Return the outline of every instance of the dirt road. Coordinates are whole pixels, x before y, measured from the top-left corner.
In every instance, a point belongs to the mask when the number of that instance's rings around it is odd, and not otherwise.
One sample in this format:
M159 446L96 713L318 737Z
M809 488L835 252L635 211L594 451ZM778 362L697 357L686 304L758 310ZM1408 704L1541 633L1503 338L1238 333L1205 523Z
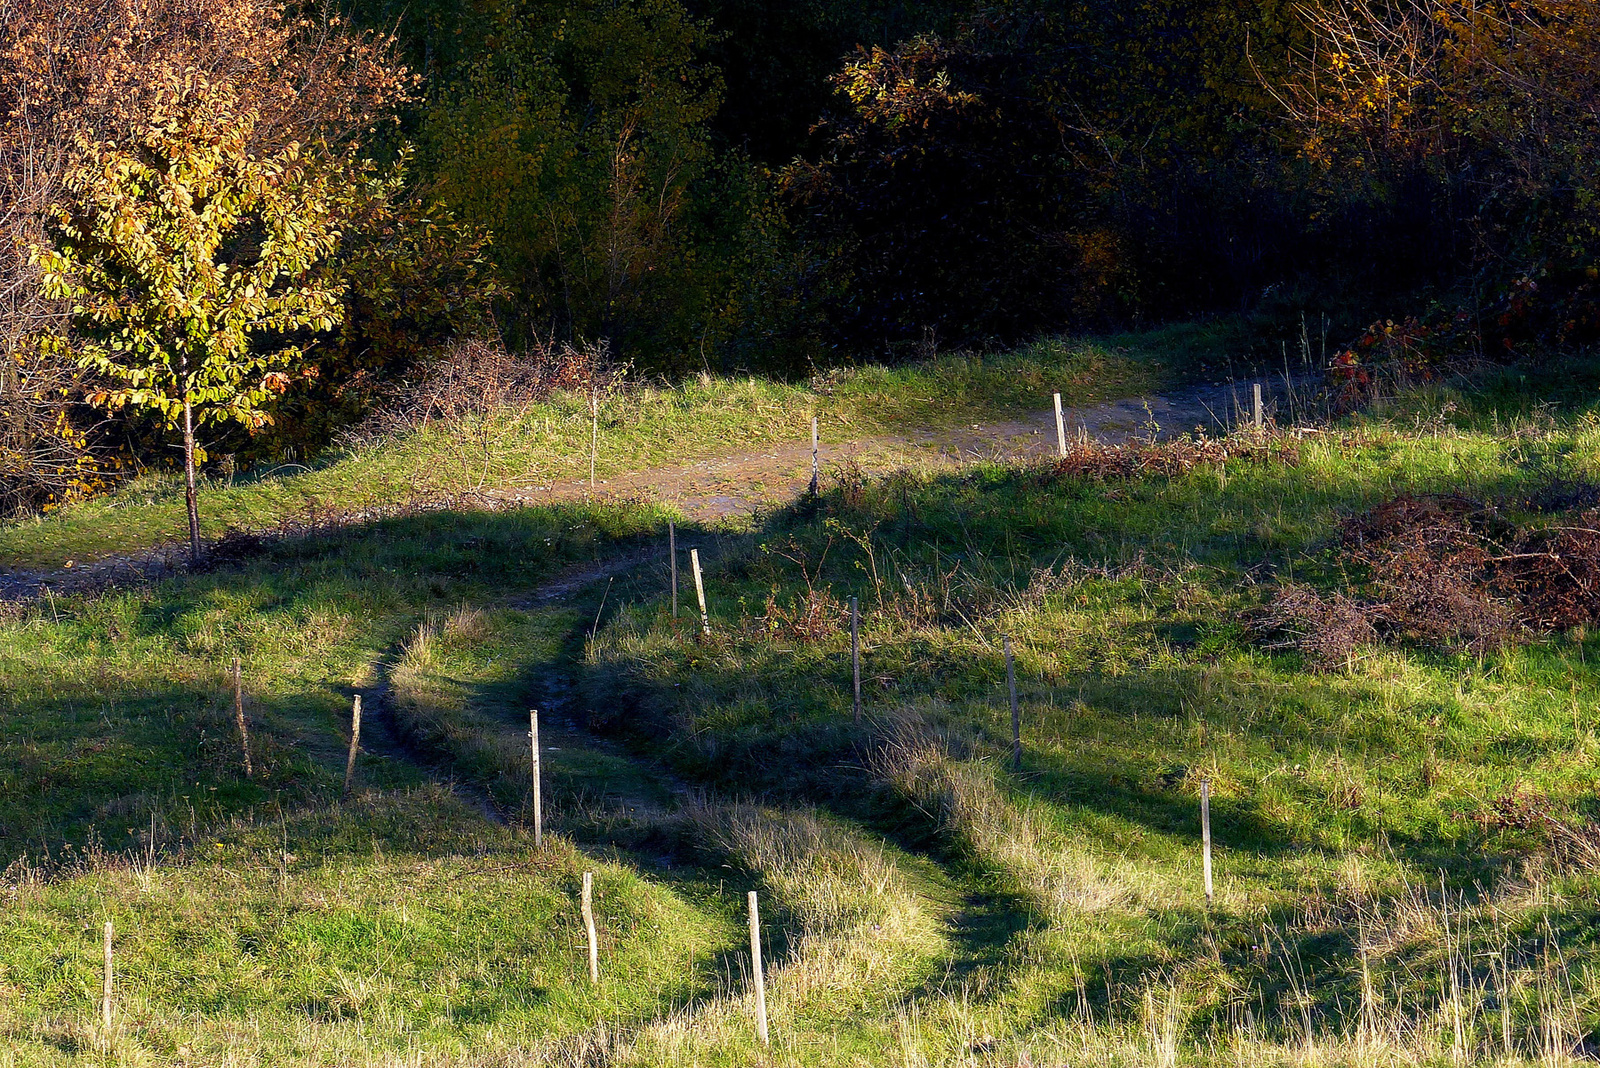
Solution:
M394 514L450 508L502 509L595 498L656 500L677 506L693 521L722 522L779 507L795 499L810 484L810 445L803 442L775 449L739 450L733 441L727 453L687 464L652 468L600 481L592 491L586 479L533 487L504 487L402 506ZM1056 448L1054 410L1043 409L1031 417L835 441L825 440L819 456L824 475L846 461L870 473L902 466L951 467L981 459L1007 460L1044 458ZM1066 409L1063 416L1069 436L1083 435L1106 443L1151 436L1164 437L1200 429L1213 434L1225 432L1250 405L1248 384L1197 386L1167 393ZM184 569L185 553L170 545L142 553L121 554L56 570L0 570L0 602L24 600L151 579ZM1294 399L1281 379L1265 396L1267 410L1290 414ZM388 515L362 511L331 522L368 523Z
M799 442L782 448L737 452L682 465L658 467L600 481L592 493L599 498L660 500L676 505L692 520L717 521L777 507L795 499L810 484L810 444ZM1054 410L1042 410L1033 417L827 442L822 445L819 457L823 470L847 460L869 472L907 465L953 466L978 459L1043 459L1057 448ZM1082 434L1105 443L1152 435L1165 437L1201 429L1210 434L1224 433L1251 404L1247 386L1215 385L1064 410L1068 437ZM485 496L507 504L543 504L589 497L589 481L576 479L539 487L495 490ZM1285 408L1289 399L1282 383L1264 396L1268 411Z

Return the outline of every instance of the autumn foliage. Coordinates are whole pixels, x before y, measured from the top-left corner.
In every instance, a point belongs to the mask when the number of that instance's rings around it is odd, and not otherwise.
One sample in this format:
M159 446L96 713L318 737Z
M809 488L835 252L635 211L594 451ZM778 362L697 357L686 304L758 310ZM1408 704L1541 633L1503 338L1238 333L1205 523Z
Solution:
M1304 155L1316 168L1324 201L1363 199L1371 204L1404 204L1414 216L1416 238L1471 291L1456 307L1439 308L1410 331L1431 336L1434 356L1458 355L1468 350L1496 359L1524 350L1589 343L1600 336L1600 193L1600 46L1600 5L1591 0L1532 0L1490 4L1460 0L1403 0L1388 4L1344 0L1305 9L1312 38L1277 88ZM1442 345L1437 338L1465 313L1470 314L1473 336Z
M221 354L259 366L242 391L217 380L191 381L214 413L231 412L249 426L267 421L261 405L287 385L264 352L298 353L297 333L312 325L328 329L343 318L341 301L379 270L347 271L340 257L360 247L360 218L372 215L375 174L367 152L414 90L415 79L392 59L392 41L330 19L312 19L259 0L190 0L139 5L118 0L73 8L25 0L0 10L0 128L0 292L7 302L0 324L5 369L0 380L0 507L46 505L95 488L109 467L139 459L138 439L104 434L101 412L130 402L172 414L185 391L159 385L157 350L203 363ZM298 219L270 207L280 192L314 188L324 192L299 199ZM398 204L399 186L378 184L391 216L418 214ZM254 259L258 278L237 268ZM257 334L277 337L261 350Z
M440 0L355 0L348 23L316 8L250 0L94 0L85 8L16 0L0 16L0 509L43 506L100 488L118 467L169 455L160 429L90 402L123 395L63 288L47 290L27 250L48 245L52 205L80 213L93 184L66 179L152 127L179 87L204 82L248 121L231 133L244 156L330 177L321 212L331 239L302 273L306 296L338 294L336 310L263 329L247 349L300 355L260 375L252 416L212 432L211 444L248 459L317 448L380 402L430 380L461 338L496 336L515 354L599 344L638 367L669 376L718 368L802 374L828 362L896 358L945 346L1006 344L1034 335L1242 312L1266 354L1298 346L1303 316L1328 327L1328 377L1351 407L1400 382L1439 377L1469 364L1535 358L1600 341L1600 0L1074 0L1059 2L747 5L731 0L523 0L479 6ZM248 261L247 241L221 242L219 263Z

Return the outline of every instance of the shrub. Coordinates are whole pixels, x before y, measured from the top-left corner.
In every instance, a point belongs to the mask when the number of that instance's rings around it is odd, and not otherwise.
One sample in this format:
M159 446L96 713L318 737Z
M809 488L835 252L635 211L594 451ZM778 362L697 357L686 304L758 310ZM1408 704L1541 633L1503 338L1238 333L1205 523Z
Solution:
M1600 622L1600 511L1586 510L1557 523L1517 524L1486 503L1457 495L1400 496L1345 521L1341 534L1341 556L1346 572L1355 575L1348 589L1324 593L1300 584L1283 584L1254 622L1269 647L1296 647L1316 667L1327 669L1346 665L1358 647L1382 637L1480 654L1542 632ZM1558 503L1587 500L1589 496L1564 483L1532 496Z

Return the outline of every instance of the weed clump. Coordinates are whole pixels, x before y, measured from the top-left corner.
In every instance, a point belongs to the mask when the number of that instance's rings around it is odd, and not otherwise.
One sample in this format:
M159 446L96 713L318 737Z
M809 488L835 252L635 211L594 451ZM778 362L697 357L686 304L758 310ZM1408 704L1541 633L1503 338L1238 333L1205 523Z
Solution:
M1325 594L1297 583L1283 585L1255 622L1268 637L1267 648L1297 647L1314 667L1326 669L1349 664L1357 647L1382 637L1479 655L1557 629L1591 625L1600 618L1600 511L1588 510L1561 524L1517 524L1491 504L1458 495L1402 495L1343 522L1338 555L1347 572L1355 576L1347 590ZM1568 487L1554 486L1529 499L1551 502L1586 499Z
M1164 441L1135 441L1122 444L1114 444L1088 439L1081 439L1068 445L1065 455L1048 466L1048 479L1088 479L1098 481L1124 481L1151 475L1178 476L1203 466L1219 466L1230 460L1241 460L1256 464L1280 464L1297 467L1300 459L1299 443L1294 439L1276 434L1246 432L1219 439L1197 434Z
M1496 510L1473 499L1451 495L1418 497L1403 495L1343 523L1343 553L1346 564L1369 574L1372 617L1388 633L1408 641L1439 648L1459 648L1478 655L1508 644L1519 636L1520 612L1497 583L1497 566L1504 563L1517 532Z
M455 423L470 418L487 418L495 413L521 410L560 391L591 391L615 373L606 345L543 344L517 353L495 340L471 337L460 341L417 378L394 389L366 421L351 432L351 440L360 443L378 442L420 429L433 422Z
M1305 584L1287 584L1279 590L1257 621L1258 627L1269 636L1266 648L1294 648L1302 653L1310 666L1317 670L1326 671L1348 667L1361 646L1375 643L1379 637L1370 617L1370 607L1339 591L1326 596Z
M746 629L755 630L772 639L810 642L821 641L849 627L849 609L827 586L809 589L806 593L781 602L776 591L768 593L763 616L747 621Z

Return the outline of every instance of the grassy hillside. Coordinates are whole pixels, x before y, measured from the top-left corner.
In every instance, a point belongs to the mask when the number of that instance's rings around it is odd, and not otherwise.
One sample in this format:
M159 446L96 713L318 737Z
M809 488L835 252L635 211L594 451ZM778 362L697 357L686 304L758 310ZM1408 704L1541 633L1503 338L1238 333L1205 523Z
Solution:
M807 440L811 414L817 414L825 443L895 429L935 427L1034 409L1055 390L1071 405L1144 393L1208 371L1231 335L1226 324L1080 342L1052 341L984 357L956 355L891 368L875 365L827 374L809 384L793 385L755 378L694 378L672 387L639 383L607 401L601 419L596 477L723 454L732 446L752 448ZM589 397L560 392L544 401L462 422L433 423L396 437L336 450L309 468L291 460L233 480L211 482L201 493L204 536L217 537L230 527L257 530L439 500L479 491L587 479L591 441ZM148 474L109 496L73 505L45 517L0 526L0 567L56 567L183 540L186 528L181 480Z
M1072 1047L1051 1031L1067 1020L1112 1030L1154 1027L1161 1042L1229 1060L1264 1042L1286 1057L1332 1047L1340 1058L1516 1058L1572 1048L1595 1027L1595 854L1590 850L1597 766L1591 636L1581 629L1478 655L1383 642L1334 673L1310 671L1302 654L1269 650L1247 623L1281 582L1330 580L1340 567L1333 537L1341 518L1403 493L1465 493L1515 502L1552 480L1593 478L1600 439L1583 419L1479 428L1437 422L1421 435L1370 422L1174 475L1105 481L1040 469L981 466L955 477L906 475L838 486L817 508L788 516L711 576L713 637L701 640L654 605L631 609L589 649L591 705L615 710L615 728L651 738L678 771L728 791L827 799L838 809L892 823L938 853L975 867L1026 910L1033 929L1011 942L1003 979L983 1004L982 1026L1012 1058L1052 1064ZM853 724L845 598L862 602L866 721ZM1198 792L1203 780L1212 789L1218 893L1213 906L1202 897ZM1011 769L1003 643L1015 644L1023 744L1020 770Z
M1267 611L1287 589L1371 599L1375 581L1339 534L1342 523L1402 494L1455 494L1498 503L1497 523L1582 530L1600 496L1600 425L1583 407L1543 408L1514 379L1477 395L1434 394L1314 433L1117 450L1083 447L1061 466L992 461L868 476L847 465L832 470L822 493L747 531L680 526L680 547L702 549L713 634L702 636L686 564L674 619L660 535L672 504L598 503L386 517L273 542L235 564L142 587L10 604L0 619L1 1064L868 1065L1562 1063L1581 1056L1599 1032L1595 905L1600 878L1592 628L1506 629L1503 643L1426 639L1384 620L1333 661ZM98 507L127 516L101 546L131 544L169 517L129 495L29 526L37 559L83 550ZM755 1042L743 895L761 892L773 1046ZM547 846L532 849L526 712L541 709ZM596 871L603 981L589 987L576 896L582 871ZM98 1023L100 929L108 918L117 930L118 1002L111 1030ZM241 658L256 775L243 777L226 667ZM847 601L862 608L864 716L852 718ZM1200 784L1212 793L1216 898L1205 902L1200 872ZM362 694L367 712L353 796L341 797L351 697ZM1011 767L1004 639L1014 648L1023 760ZM304 477L334 478L343 465L402 462L379 448Z

